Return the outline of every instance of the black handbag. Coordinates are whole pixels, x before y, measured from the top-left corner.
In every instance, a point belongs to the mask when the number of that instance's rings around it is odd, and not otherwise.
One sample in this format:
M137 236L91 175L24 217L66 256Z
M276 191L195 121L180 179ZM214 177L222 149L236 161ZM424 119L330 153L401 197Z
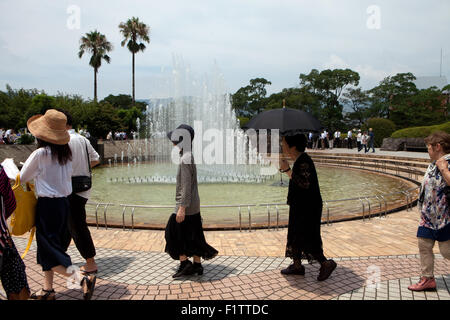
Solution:
M72 191L73 193L77 193L89 190L92 186L92 173L89 159L89 155L87 145L87 143L85 143L86 151L87 155L87 159L89 170L89 176L73 176L72 179Z

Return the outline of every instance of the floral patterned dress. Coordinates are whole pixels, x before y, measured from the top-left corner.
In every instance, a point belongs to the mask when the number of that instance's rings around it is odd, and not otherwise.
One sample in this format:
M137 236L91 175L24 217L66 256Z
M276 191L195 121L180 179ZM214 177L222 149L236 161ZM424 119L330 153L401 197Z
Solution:
M445 241L450 240L450 234L449 203L447 197L448 187L440 171L436 165L435 160L428 167L423 180L420 191L418 205L421 217L417 234L417 237L428 238L439 241ZM450 168L450 154L445 156Z

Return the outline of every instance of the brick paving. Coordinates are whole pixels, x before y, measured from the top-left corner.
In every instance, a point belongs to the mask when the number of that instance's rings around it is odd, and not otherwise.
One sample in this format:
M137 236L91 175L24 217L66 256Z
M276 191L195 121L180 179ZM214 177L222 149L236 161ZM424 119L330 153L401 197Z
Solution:
M208 239L220 238L230 233L232 238L244 243L250 237L258 238L258 250L265 247L265 242L279 242L279 255L255 254L257 250L240 255L229 255L221 254L213 260L203 262L204 274L176 279L171 277L178 265L178 261L174 261L162 251L120 249L97 246L97 259L99 271L94 300L332 300L450 300L450 261L443 259L436 250L435 271L438 287L435 292L413 293L406 289L408 285L417 281L420 268L417 248L400 244L404 241L403 228L398 227L398 234L386 232L383 237L385 242L397 243L381 255L376 253L380 247L367 250L364 240L349 247L346 241L355 242L351 237L338 238L333 241L324 232L324 244L326 253L328 246L341 247L340 255L330 255L339 265L330 278L320 283L316 279L319 269L319 264L308 264L305 260L306 276L282 276L279 270L289 265L291 261L282 255L284 230L276 231L259 230L251 232L205 232ZM36 244L34 243L24 261L27 267L27 274L32 292L41 289L42 275L41 268L36 263ZM382 230L389 225L396 224L404 219L404 215L408 216L412 213L405 211L380 219L373 219L362 224L357 234L366 234L367 230ZM75 300L82 299L81 290L68 289L67 280L57 275L55 279L55 288L58 300ZM151 233L150 237L155 237L155 231L138 231L98 230L91 228L95 242L97 233L111 233L116 240L116 245L123 241L127 241L130 234L135 238L137 234ZM355 228L362 221L350 221L325 227L330 234L335 234L338 229L344 233L355 233ZM84 263L76 248L72 245L68 251L74 265L80 266ZM22 237L16 237L15 242L20 252L25 247L26 239ZM224 249L218 241L217 249L222 253ZM371 242L379 242L378 238L372 238ZM358 254L370 251L370 255ZM163 237L163 233L159 231L159 237Z

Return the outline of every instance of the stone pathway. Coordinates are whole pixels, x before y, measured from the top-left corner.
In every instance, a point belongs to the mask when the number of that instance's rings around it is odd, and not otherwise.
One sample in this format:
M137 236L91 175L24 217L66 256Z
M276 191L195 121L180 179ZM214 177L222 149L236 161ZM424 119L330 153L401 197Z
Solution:
M414 239L415 235L404 236L403 231L409 234L408 223L413 224L413 219L403 219L411 213L406 211L390 215L386 218L338 223L323 228L325 251L330 252L329 246L341 247L340 255L328 255L338 263L338 267L328 280L321 282L316 280L319 270L319 264L308 265L305 260L306 276L282 276L279 270L289 265L291 261L282 256L282 240L285 230L277 231L258 230L253 232L206 232L208 241L218 238L222 239L231 234L236 241L235 246L252 238L259 242L257 247L261 250L265 247L265 243L279 243L279 251L272 254L256 254L249 249L241 255L225 255L221 241L214 243L221 254L213 260L202 262L205 270L203 275L172 279L171 275L175 272L179 262L173 260L162 250L150 250L122 249L120 244L130 243L129 237L146 239L145 234L149 237L160 240L164 233L146 230L132 231L90 229L97 244L97 258L99 271L94 300L293 300L432 300L450 300L450 261L444 259L436 252L435 271L438 287L436 291L424 293L412 293L406 288L409 284L417 282L420 264L416 246L401 244ZM42 270L36 263L36 244L34 243L24 261L27 267L27 274L32 291L40 290L42 283ZM68 289L67 279L57 275L55 279L55 288L59 300L74 300L82 299L81 290ZM379 247L372 247L370 256L364 255L366 245L376 243L380 241L389 249L386 254L380 255ZM75 247L71 246L68 250L74 264L79 266L84 262ZM106 238L115 238L113 248L98 245L106 239L98 241L96 237L101 233ZM24 248L26 243L24 236L13 239L21 252ZM336 236L333 242L332 235L352 234L356 237ZM400 226L398 221L407 222L405 226ZM398 229L396 233L388 228ZM397 243L390 246L386 243ZM227 242L225 247L232 244Z

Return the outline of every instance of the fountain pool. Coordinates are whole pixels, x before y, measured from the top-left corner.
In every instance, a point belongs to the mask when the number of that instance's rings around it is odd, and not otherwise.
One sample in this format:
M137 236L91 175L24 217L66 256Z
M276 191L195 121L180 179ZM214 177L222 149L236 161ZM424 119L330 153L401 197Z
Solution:
M109 202L115 205L108 208L107 223L122 224L122 204L169 206L169 208L155 209L140 208L135 210L134 217L134 225L163 227L173 210L170 206L174 207L176 166L167 166L147 164L140 164L132 166L120 166L113 168L106 166L94 169L93 180L93 189L91 195L90 202ZM365 171L316 165L323 199L327 201L359 197L367 197L386 194L386 190L397 191L407 190L412 187L411 183L402 179ZM199 183L199 190L201 205L239 205L273 203L286 203L287 187L279 187L280 176L276 175L256 183L224 183L203 181ZM237 225L239 220L238 207L232 208L202 208L202 214L205 226L226 226ZM340 202L330 205L332 218L361 212L361 206L358 201ZM251 207L252 223L267 223L267 208L263 206ZM386 197L388 201L404 201L404 194L399 194ZM282 221L287 219L287 206L280 206L280 215ZM242 210L243 224L247 223L247 207L243 206ZM93 210L87 213L91 221L96 221ZM126 219L126 224L131 225L131 219L128 213ZM156 177L161 181L152 181L152 177ZM158 171L157 177L153 174Z

